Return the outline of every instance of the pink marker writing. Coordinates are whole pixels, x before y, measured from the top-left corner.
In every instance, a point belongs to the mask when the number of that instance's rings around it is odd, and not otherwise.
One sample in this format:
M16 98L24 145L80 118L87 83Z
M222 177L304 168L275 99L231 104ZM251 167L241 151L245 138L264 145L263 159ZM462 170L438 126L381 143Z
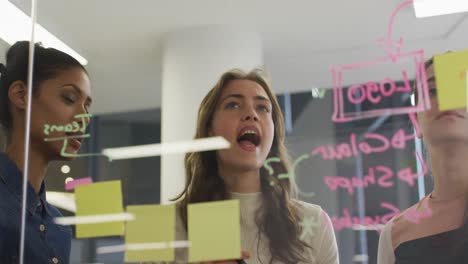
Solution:
M397 88L395 81L388 77L378 83L372 81L368 82L364 85L358 84L353 85L347 89L347 96L349 101L353 104L361 104L367 100L373 104L377 104L380 103L383 97L389 97L393 95L397 92L411 93L411 85L408 76L407 71L403 69L402 73L402 77L404 84L403 86Z
M392 115L419 112L430 109L430 100L428 90L426 72L424 64L424 49L406 52L401 51L404 42L403 38L396 40L393 39L393 26L397 15L402 9L411 5L414 0L409 0L400 5L391 16L389 25L386 37L379 39L378 42L382 45L385 52L385 56L361 61L356 63L336 65L331 67L331 71L333 79L334 95L334 112L332 118L333 122L345 122L391 114ZM374 78L377 80L368 80L352 85L345 92L345 83L349 83L344 77L350 76L357 71L375 70L374 68L381 67L389 64L397 67L402 77L397 77L403 81L403 86L397 86L395 80L387 76L380 76ZM417 106L394 107L378 106L384 98L398 96L412 91L409 80L408 73L411 68L416 74L415 82L419 97ZM347 103L354 104L360 104L367 101L376 106L365 111L353 112L346 108ZM401 65L402 62L411 63L404 66Z
M356 134L352 133L349 138L349 142L339 144L335 146L327 145L322 145L313 149L310 154L313 156L316 155L321 155L322 158L326 160L340 160L344 158L356 157L359 152L368 155L374 153L381 153L391 148L396 149L406 149L406 141L414 139L414 134L405 134L404 129L399 129L389 140L383 135L376 133L366 133L364 136L365 141L359 142L358 143Z
M324 182L330 190L335 191L338 189L343 189L347 191L349 195L353 195L356 188L367 188L372 185L376 185L385 188L390 188L395 184L392 180L395 171L385 166L380 165L373 168L368 168L368 174L363 176L361 179L356 176L351 177L335 176L324 176ZM423 168L422 173L413 173L410 167L399 170L396 174L399 180L407 183L411 187L413 187L418 177L423 177L428 171L427 165L416 151L415 154L421 163Z
M432 210L429 205L428 203L428 199L426 197L421 203L421 208L412 207L408 209L403 213L403 217L408 221L412 223L417 224L423 219L430 218L432 215Z
M380 230L379 225L385 224L393 217L397 215L401 211L397 207L387 202L382 202L379 207L389 210L389 212L382 216L365 216L364 218L360 218L355 216L351 216L348 208L343 209L343 216L332 216L331 219L335 231L339 231L343 229L351 229L356 226L361 226L372 227L372 229L378 231Z

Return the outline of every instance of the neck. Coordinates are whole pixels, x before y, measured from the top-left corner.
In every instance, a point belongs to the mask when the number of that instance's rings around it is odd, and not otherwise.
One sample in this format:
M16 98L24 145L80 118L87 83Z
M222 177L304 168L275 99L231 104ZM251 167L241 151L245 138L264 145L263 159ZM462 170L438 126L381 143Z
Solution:
M434 198L446 200L454 199L467 194L468 192L468 163L466 159L468 156L468 147L463 144L450 144L450 146L443 146L441 149L437 148L432 149L430 157L434 179L434 190L432 194Z
M39 193L41 185L44 180L46 174L46 170L48 166L48 161L43 154L38 151L36 147L35 149L32 144L30 144L29 151L28 176L28 180L31 185L37 194ZM25 153L24 148L24 133L16 133L19 135L14 135L13 132L10 143L7 147L6 152L7 156L14 162L20 170L24 173L24 157Z
M260 175L259 170L248 170L242 171L244 170L222 169L220 166L219 173L223 178L225 182L227 191L231 192L244 193L253 193L261 191L260 179Z

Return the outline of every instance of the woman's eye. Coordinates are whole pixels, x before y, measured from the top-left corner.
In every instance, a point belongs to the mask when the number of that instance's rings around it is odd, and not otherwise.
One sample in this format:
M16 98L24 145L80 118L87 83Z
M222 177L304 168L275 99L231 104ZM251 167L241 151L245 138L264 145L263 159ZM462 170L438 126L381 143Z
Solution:
M259 110L269 113L270 112L270 108L268 106L264 105L259 105L258 108Z
M73 99L71 96L63 96L64 99L66 103L71 104L75 103L74 97Z
M437 95L437 89L433 88L434 89L429 89L429 93L430 97L436 97Z
M239 108L239 104L235 102L231 102L225 105L227 106L224 108L229 109L234 109Z

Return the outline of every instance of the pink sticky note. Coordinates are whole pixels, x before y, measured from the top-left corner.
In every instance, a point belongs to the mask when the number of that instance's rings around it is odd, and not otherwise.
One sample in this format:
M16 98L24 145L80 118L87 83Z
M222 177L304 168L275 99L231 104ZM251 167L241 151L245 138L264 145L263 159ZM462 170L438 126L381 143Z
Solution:
M76 186L90 184L93 182L91 177L87 177L83 178L70 181L65 184L65 190L74 190Z

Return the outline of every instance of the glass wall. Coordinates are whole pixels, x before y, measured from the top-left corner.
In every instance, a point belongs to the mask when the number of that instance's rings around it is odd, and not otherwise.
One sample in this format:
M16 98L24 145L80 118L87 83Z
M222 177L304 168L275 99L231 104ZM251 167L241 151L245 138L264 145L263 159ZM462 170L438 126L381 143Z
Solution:
M162 176L162 156L177 156L179 166L174 174L182 172L185 148L173 146L174 151L161 147L164 122L162 112L177 108L164 107L164 91L177 88L179 99L167 99L174 105L195 101L198 105L223 72L238 65L237 59L245 54L224 54L232 60L232 67L220 67L219 73L208 80L209 87L197 87L210 58L206 56L195 64L186 54L168 60L168 36L173 33L184 35L188 41L178 44L177 50L201 50L200 55L227 45L224 38L192 33L213 26L226 28L226 32L250 30L262 41L262 67L268 72L285 121L285 143L293 165L285 177L296 183L295 199L318 205L329 215L337 243L340 263L376 263L380 236L386 223L431 193L435 182L427 145L417 135L416 113L428 113L434 98L428 91L435 85L426 72L425 60L451 49L456 56L443 65L445 57L438 59L437 84L454 85L454 90L437 90L439 103L447 104L446 110L457 110L466 127L466 96L468 87L453 78L451 65L461 65L456 76L466 81L463 69L468 68L466 50L468 23L467 12L426 18L416 18L412 1L389 1L385 3L363 0L356 3L309 3L305 1L278 3L267 1L202 1L194 2L170 1L146 1L135 3L120 1L44 1L37 3L37 42L63 50L78 59L86 69L90 84L90 91L77 87L79 98L90 96L93 102L89 109L75 109L71 119L48 123L68 108L57 108L44 117L44 124L62 140L61 156L48 164L45 179L48 202L61 212L57 223L71 228L70 263L133 263L168 260L179 249L194 246L189 239L179 239L176 227L175 207L162 206L162 189L168 187ZM199 221L209 237L212 217L240 216L238 206L225 205L219 210L198 211ZM168 87L167 80L178 74L166 70L178 68L170 63L193 69L193 75L184 77L194 82L194 88ZM180 122L180 131L189 133L184 142L191 140L195 132L196 121L192 117L197 109L190 112L172 111L169 117ZM224 245L240 245L243 226L226 224L226 234L236 236L236 241L221 240ZM72 48L73 52L43 40L44 28ZM119 158L115 153L132 146L144 146L148 148L133 150L131 158ZM6 63L5 53L12 44L0 39L0 62ZM29 14L30 3L3 0ZM0 138L1 151L7 150L6 128ZM70 133L79 122L88 127L82 133ZM72 138L80 139L76 153L69 150ZM131 250L128 245L150 245L151 249ZM249 50L248 42L239 41L231 45ZM206 46L196 47L198 38L206 40ZM294 219L298 229L304 223L302 219ZM221 247L218 251L229 256L229 249ZM261 170L269 171L270 158ZM280 172L272 172L269 176L280 177ZM136 215L146 220L141 222L134 219ZM241 248L252 252L259 248ZM195 99L192 90L200 91ZM90 220L87 216L99 216Z

